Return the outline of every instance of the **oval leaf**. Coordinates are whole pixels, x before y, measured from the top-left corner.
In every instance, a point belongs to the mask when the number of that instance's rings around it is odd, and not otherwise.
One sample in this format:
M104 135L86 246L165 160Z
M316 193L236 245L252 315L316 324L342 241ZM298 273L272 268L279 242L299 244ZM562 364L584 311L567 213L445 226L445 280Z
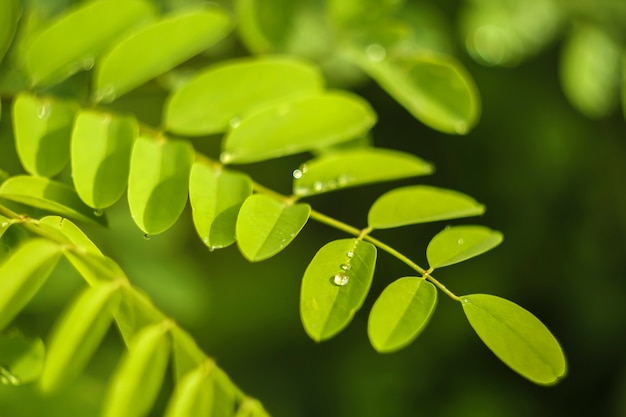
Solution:
M171 342L168 333L168 324L160 323L145 327L134 337L127 353L116 370L109 386L105 401L103 417L138 417L147 415L152 407L161 386L167 367L170 351Z
M312 95L321 91L323 83L322 76L316 67L292 58L267 57L269 58L248 58L216 65L200 73L170 97L165 108L165 127L174 133L193 136L210 134L226 131L231 121L235 125L238 119L255 109L302 96Z
M115 282L88 288L71 305L57 325L51 337L43 373L39 384L43 390L49 392L57 389L79 375L101 342L110 326L113 318L113 312L120 300L119 283Z
M107 113L85 110L80 113L76 119L71 140L71 161L73 182L79 196L86 204L98 210L111 206L121 197L126 188L128 181L130 158L132 146L138 134L138 126L136 120L132 117L115 116Z
M474 294L461 297L464 312L471 325L481 339L496 356L512 369L526 378L538 384L545 385L553 384L566 375L566 361L562 350L558 342L545 325L529 312L511 301L491 295L481 294Z
M328 153L309 161L294 172L293 191L295 195L302 196L317 194L341 188L430 174L434 171L432 165L408 153L378 148L361 148Z
M464 261L479 255L488 251L499 245L503 239L502 233L490 229L482 226L454 226L445 229L433 237L428 246L426 253L429 264L431 268L437 268L447 266Z
M216 365L212 362L208 362L189 372L179 381L175 391L169 402L164 417L205 416L210 416L212 411L214 390L213 383L211 377L211 371Z
M259 161L333 145L353 139L367 132L375 123L377 117L367 102L357 96L346 93L334 92L294 100L261 110L240 121L227 135L223 144L222 163L245 163Z
M12 331L5 335L0 335L0 357L2 361L2 365L0 365L0 384L9 385L19 385L32 382L38 379L44 366L45 348L43 341L39 338L31 339L25 337L18 332Z
M237 216L242 203L252 194L252 182L247 175L218 168L214 168L205 163L197 162L192 166L189 183L189 195L192 208L193 219L196 230L205 245L211 249L222 248L234 243L236 239L236 230Z
M98 255L103 255L97 247L87 236L85 233L69 220L58 216L47 216L39 220L39 226L45 225L61 232L68 240L82 251Z
M25 58L25 67L30 76L33 83L46 85L59 82L79 71L89 69L94 66L95 60L122 35L130 29L153 18L153 10L148 2L136 0L108 0L88 2L81 6L53 21L36 36L26 51Z
M23 176L16 176L8 179L0 185L0 197L9 200L28 205L37 208L80 220L96 222L102 224L106 224L106 219L104 216L95 214L94 210L85 205L80 199L73 188L63 183L41 177Z
M4 57L12 42L18 23L21 12L21 7L20 0L6 0L0 3L0 63L2 62Z
M387 286L373 306L368 321L368 334L373 347L380 353L388 353L399 349L411 343L424 329L428 323L435 309L437 300L437 291L434 285L422 278L414 277L405 277L397 280Z
M128 190L128 198L131 214L138 227L148 234L158 234L170 228L176 221L186 206L189 175L194 155L193 147L187 141L177 141L141 136L136 141L133 148L130 167Z
M120 42L103 57L95 73L95 102L109 102L157 76L166 72L204 50L224 37L231 28L230 18L223 9L216 7L199 7L176 13L141 29Z
M398 227L406 225L452 219L483 214L485 210L484 206L478 203L472 198L456 191L429 186L418 185L398 188L384 194L377 199L369 210L368 217L369 226L376 229L382 229Z
M286 247L295 237L305 225L309 217L311 210L309 204L288 204L264 195L256 194L245 200L239 212L236 225L236 234L239 247L243 255L250 261L260 261L272 257Z
M70 136L77 106L72 102L56 100L49 98L37 97L27 93L21 93L15 99L13 105L13 121L17 153L24 169L30 174L48 177L58 174L65 166L69 160Z
M376 248L371 243L354 239L343 239L330 242L320 249L306 269L302 282L300 306L301 318L307 334L314 340L318 342L332 337L348 325L354 315L361 307L370 288L374 272L376 259Z
M0 330L5 328L36 293L54 268L61 254L61 246L51 241L43 239L31 239L20 246L0 266L0 304Z

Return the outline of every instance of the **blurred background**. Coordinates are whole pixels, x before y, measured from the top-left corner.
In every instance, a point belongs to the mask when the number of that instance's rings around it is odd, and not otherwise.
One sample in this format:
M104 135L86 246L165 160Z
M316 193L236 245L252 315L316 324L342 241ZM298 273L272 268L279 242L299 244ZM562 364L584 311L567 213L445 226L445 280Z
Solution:
M436 277L457 294L488 293L505 297L527 308L542 320L558 338L568 358L569 375L555 387L538 387L512 372L483 345L468 324L459 305L441 294L438 307L427 329L413 344L395 354L379 355L370 346L366 331L368 310L387 283L412 272L395 259L380 251L370 297L347 329L329 341L317 344L306 337L298 316L301 275L317 250L329 241L346 235L311 221L296 240L278 256L255 265L246 262L235 246L210 253L195 235L189 208L172 230L146 240L130 218L125 199L107 211L111 227L104 229L86 225L85 229L104 253L118 261L133 282L151 296L156 305L187 329L244 392L261 400L272 417L354 416L367 417L435 416L493 417L552 416L558 415L626 417L626 193L626 124L619 104L626 6L622 0L530 1L447 0L440 3L408 0L403 4L426 22L411 21L413 31L463 62L480 90L483 112L478 126L465 136L444 135L424 126L377 85L353 69L340 76L322 61L331 83L350 88L370 101L380 118L372 134L374 145L408 151L436 164L436 173L429 177L333 192L309 199L314 208L358 227L365 227L368 207L379 195L395 186L419 183L432 184L465 192L487 206L487 214L455 223L481 224L504 232L504 244L487 254L436 273ZM97 416L107 378L124 347L113 328L84 376L55 398L40 398L30 386L0 387L0 416ZM60 309L85 285L68 264L62 264L15 324L28 336L46 336ZM376 236L425 266L426 243L449 222L375 232ZM310 156L300 155L242 167L268 186L289 194L292 171ZM0 166L12 175L20 172L13 149L8 98L4 94L0 127ZM140 105L145 121L158 116L165 89L155 83L140 88L122 106ZM245 53L246 44L234 36L205 59ZM48 19L76 1L30 1ZM218 151L219 138L193 144L210 155ZM155 1L165 11L193 1ZM167 401L165 386L160 405Z

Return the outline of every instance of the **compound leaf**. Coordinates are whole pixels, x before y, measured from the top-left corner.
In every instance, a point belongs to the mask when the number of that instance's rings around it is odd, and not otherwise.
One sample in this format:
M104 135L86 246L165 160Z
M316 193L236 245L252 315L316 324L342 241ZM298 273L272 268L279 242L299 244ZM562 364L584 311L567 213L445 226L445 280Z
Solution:
M37 97L28 93L20 93L13 102L13 119L16 147L17 152L22 165L27 172L34 175L49 177L56 175L63 169L69 160L70 136L77 106L71 102L44 97Z
M434 285L424 279L416 277L404 277L395 281L386 287L373 306L368 321L368 334L373 347L380 353L388 353L399 349L409 344L421 333L428 323L435 309L437 300L437 291Z
M481 294L473 294L461 297L462 306L465 314L472 327L481 339L496 356L512 369L529 380L542 385L550 385L555 383L566 374L566 361L562 350L558 342L542 322L527 310L508 300L491 295Z
M367 147L327 153L307 162L294 172L293 191L295 195L302 196L317 194L341 188L430 174L434 171L432 165L410 154L392 150Z
M131 214L137 226L147 234L158 234L170 228L176 221L186 205L189 176L194 155L193 146L187 142L140 136L134 143L131 159L128 188L128 198Z
M17 28L19 19L21 12L20 8L21 8L20 0L6 0L0 3L0 64L11 44Z
M376 247L370 243L356 239L343 239L330 242L321 248L316 254L305 271L302 283L300 306L301 318L306 332L314 340L319 342L330 338L346 327L364 302L372 282L376 259Z
M131 29L153 18L153 10L150 4L144 1L136 0L103 0L89 2L65 14L53 21L36 36L26 51L25 58L25 67L33 83L37 85L47 85L59 82L79 71L91 69L100 55L122 35Z
M0 358L2 358L2 365L0 365L0 384L7 385L19 385L33 382L38 379L41 374L44 365L45 351L45 347L43 341L39 338L26 338L18 332L10 331L8 334L0 335Z
M120 302L119 282L111 282L106 284L90 287L77 297L56 326L50 341L44 370L39 384L43 390L49 392L57 389L77 376L83 369L101 342L110 326L113 318L113 312Z
M197 232L204 244L212 249L225 247L235 242L236 236L237 215L242 204L252 194L252 183L248 175L219 168L214 168L204 162L197 162L192 166L189 183L189 195L192 208L193 221Z
M270 159L342 143L364 134L372 127L377 117L367 102L357 96L346 93L330 92L309 97L297 99L258 111L243 119L233 127L224 140L221 158L223 163L246 163Z
M36 238L28 241L17 248L0 267L0 305L0 330L4 329L36 293L54 268L61 254L61 247L54 242L44 239Z
M297 59L276 57L242 59L213 66L197 75L187 84L171 95L166 105L164 115L166 128L174 133L193 136L211 134L225 131L231 122L236 125L238 119L254 110L301 96L313 95L322 91L323 79L318 69Z
M111 206L121 197L128 183L129 168L132 146L138 134L138 126L134 117L117 116L106 113L88 110L80 111L76 119L71 140L71 161L73 182L79 196L86 204L98 210Z
M456 191L424 185L418 185L398 188L384 194L377 199L369 210L368 217L369 226L376 229L382 229L398 227L406 225L437 221L479 215L484 213L485 207L478 203L472 198Z
M286 247L295 237L305 225L310 215L310 206L306 204L290 204L278 201L270 197L260 194L255 194L246 199L239 212L236 225L236 235L239 247L243 255L250 261L260 261L272 257Z
M220 7L195 7L171 15L140 29L120 42L103 57L95 73L95 102L109 102L159 75L164 73L199 53L224 37L231 28L230 16Z
M490 229L482 226L455 226L448 227L433 237L428 246L426 253L429 264L431 268L437 268L447 266L467 260L486 252L492 249L501 243L503 239L502 233Z

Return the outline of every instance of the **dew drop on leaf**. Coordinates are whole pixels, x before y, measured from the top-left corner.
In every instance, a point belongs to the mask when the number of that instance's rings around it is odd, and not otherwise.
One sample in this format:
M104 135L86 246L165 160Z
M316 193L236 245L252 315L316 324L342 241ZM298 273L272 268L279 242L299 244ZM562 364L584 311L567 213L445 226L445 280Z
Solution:
M151 235L147 233L146 232L143 236L143 237L145 240L149 240L151 239Z
M349 278L346 274L342 273L338 273L331 277L331 282L335 285L340 286L344 286L349 282Z
M346 254L347 257L349 258L353 258L354 256L354 252L352 251L348 251Z
M100 217L104 214L104 211L101 209L95 209L93 213L94 213L95 216Z
M462 245L464 244L464 240L461 238L459 239L458 239L457 243L458 245Z
M366 54L369 60L373 62L379 62L383 61L386 57L386 51L384 47L379 44L371 44L367 46L366 50Z
M293 171L293 175L292 173L294 179L301 179L303 175L303 171L301 169L297 169Z
M351 269L351 265L349 263L345 263L340 266L340 267L343 271L347 271Z
M0 227L5 228L6 228L10 225L9 224L8 222L2 222L0 226Z
M49 118L51 112L51 108L50 103L47 101L41 105L37 112L37 116L38 118L43 120Z
M324 187L322 182L320 181L316 181L315 183L314 181L313 187L314 191L318 192L322 191Z
M0 366L0 383L4 384L5 385L10 385L15 386L20 384L21 382L20 378L14 375L8 368L4 366Z
M95 61L93 57L88 57L84 59L82 63L82 67L84 70L88 70L92 69L95 63Z

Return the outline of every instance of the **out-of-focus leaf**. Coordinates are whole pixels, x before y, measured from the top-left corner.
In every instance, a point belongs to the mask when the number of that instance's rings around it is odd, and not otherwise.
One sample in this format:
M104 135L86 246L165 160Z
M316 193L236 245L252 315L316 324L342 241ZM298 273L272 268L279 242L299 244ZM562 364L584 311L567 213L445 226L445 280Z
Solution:
M210 360L198 346L193 338L186 332L178 326L174 326L171 330L171 334L173 339L173 344L172 348L173 352L173 364L175 379L178 382L190 372L194 371L198 366Z
M240 404L235 417L270 417L270 416L259 401L252 398L246 397Z
M245 163L265 160L338 144L353 139L366 133L375 123L377 117L368 103L359 97L348 93L331 92L297 99L261 110L243 119L231 129L224 141L221 159L223 163Z
M472 294L460 298L464 312L471 325L481 339L494 354L516 372L535 383L543 385L550 385L559 381L566 373L566 360L559 343L542 322L529 312L511 301L491 295L481 294Z
M121 335L127 347L131 346L133 340L137 334L147 327L166 320L164 314L154 306L149 298L142 292L136 288L131 286L123 286L120 291L122 296L120 304L114 315L115 320Z
M214 391L213 382L210 374L215 365L212 361L207 361L181 378L169 402L165 413L165 417L203 416L208 416L212 415L212 411Z
M0 197L9 200L17 202L79 220L90 221L102 224L106 224L106 217L94 214L94 211L83 203L78 196L73 188L63 183L41 177L23 176L16 176L8 179L0 185Z
M5 0L0 3L0 63L2 62L5 54L10 46L16 31L20 14L20 6L21 8L20 0Z
M177 91L172 94L167 103L164 114L166 128L174 133L193 136L210 134L226 131L230 123L235 124L247 114L256 109L269 106L301 96L312 95L321 92L323 80L318 69L300 60L284 57L269 57L267 58L247 58L216 65L199 74Z
M1 215L0 216L0 238L1 238L5 231L10 227L12 223L10 219Z
M88 288L76 299L65 313L53 332L48 348L44 370L39 384L44 391L49 392L57 389L77 376L83 369L101 342L111 324L113 318L112 314L119 302L120 298L118 290L120 285L117 281Z
M437 291L434 285L422 278L414 277L405 277L397 280L386 287L373 306L368 320L368 334L373 347L380 353L385 353L397 350L409 344L421 333L428 323L435 309L437 300Z
M121 41L103 57L95 73L95 102L109 102L187 60L215 43L225 36L231 28L230 16L224 10L218 7L197 7L178 12L141 29Z
M0 335L0 359L3 363L0 366L0 384L13 385L13 386L33 382L38 379L44 366L45 348L43 341L39 338L26 338L18 332L12 331L7 334Z
M128 198L131 214L138 227L148 234L158 234L170 228L176 221L184 209L187 200L189 175L193 161L194 151L192 145L187 142L141 136L135 142L132 153L128 189Z
M192 166L189 183L189 195L192 208L193 221L197 232L205 245L211 249L222 248L234 243L236 239L236 228L238 211L245 200L252 192L252 183L249 177L244 174L220 168L214 168L203 162L197 162Z
M0 305L0 330L5 328L36 293L54 268L61 254L61 247L52 241L36 238L28 241L18 247L0 266Z
M81 111L76 119L71 141L71 161L73 182L79 196L86 204L98 210L111 206L121 197L128 183L130 159L132 146L138 134L138 126L136 120L132 117L117 116L89 110Z
M13 102L13 121L17 153L24 169L30 174L48 177L54 176L62 170L69 160L70 136L77 106L73 102L63 101L45 97L37 97L28 93L20 93Z
M329 18L337 24L343 26L354 26L361 28L366 25L376 23L389 17L400 10L405 2L404 0L329 0L327 4Z
M37 85L47 85L59 82L79 71L91 69L102 53L132 28L153 19L153 9L148 2L141 0L103 0L88 2L54 20L35 37L26 52L25 57L25 67L29 74L33 83Z
M349 324L352 318L362 305L370 288L374 272L376 259L376 247L368 242L352 239L343 239L330 242L321 248L316 254L306 269L302 282L300 306L301 318L306 332L314 340L318 342L331 338Z
M273 1L253 0L237 0L235 3L235 9L238 20L237 28L240 36L248 48L257 54L266 53L279 50L286 40L290 31L293 30L294 20L294 16L299 7L300 3L290 0L277 0Z
M236 225L236 234L238 245L243 255L250 261L260 261L271 257L281 251L291 242L304 226L308 220L311 210L309 204L288 204L261 194L256 194L247 198L240 209Z
M453 227L448 227L441 232L434 236L428 245L426 253L429 264L431 268L439 268L461 262L479 255L492 249L501 243L503 239L502 233L490 229L482 226L455 226Z
M417 185L398 188L382 195L373 204L368 214L369 226L376 229L382 229L398 227L406 225L438 221L484 214L485 207L467 195L451 190L429 186Z
M326 153L307 162L294 172L293 191L295 195L302 196L317 194L342 188L429 174L433 172L433 166L419 158L407 153L384 149L367 147Z

